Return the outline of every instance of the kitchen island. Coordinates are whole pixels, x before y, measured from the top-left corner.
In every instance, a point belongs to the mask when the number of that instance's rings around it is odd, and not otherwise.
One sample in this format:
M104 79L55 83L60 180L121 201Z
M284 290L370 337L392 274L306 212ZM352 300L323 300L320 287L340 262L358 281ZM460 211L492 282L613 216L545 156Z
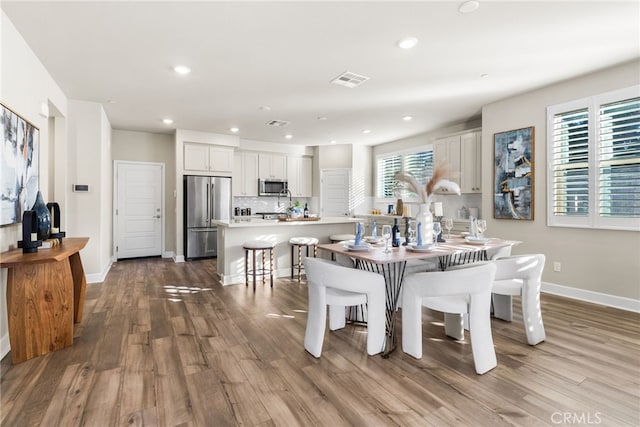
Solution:
M252 240L263 239L274 243L275 277L290 277L291 265L291 249L288 240L293 237L316 237L320 243L329 243L329 236L333 234L354 234L357 219L345 217L328 217L309 221L285 221L258 219L223 221L215 221L214 224L218 226L218 246L217 271L222 285L244 283L245 277L243 242Z

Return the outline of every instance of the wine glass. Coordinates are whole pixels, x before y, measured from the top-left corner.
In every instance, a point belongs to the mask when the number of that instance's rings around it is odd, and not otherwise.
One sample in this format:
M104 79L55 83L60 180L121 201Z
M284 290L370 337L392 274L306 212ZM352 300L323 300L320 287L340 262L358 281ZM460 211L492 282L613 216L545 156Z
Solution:
M391 238L392 232L392 230L391 225L382 225L382 237L384 238L385 242L385 251L383 252L387 253L391 252L389 248L389 243Z
M444 223L445 227L447 230L448 237L450 240L451 236L451 232L450 232L453 227L453 219L451 218L445 218Z
M434 245L438 244L437 243L437 240L439 235L442 231L441 223L436 221L436 222L433 223L433 228L432 232L434 236Z
M477 220L477 230L478 232L480 237L484 237L483 234L485 232L487 227L486 220L482 219L481 220Z

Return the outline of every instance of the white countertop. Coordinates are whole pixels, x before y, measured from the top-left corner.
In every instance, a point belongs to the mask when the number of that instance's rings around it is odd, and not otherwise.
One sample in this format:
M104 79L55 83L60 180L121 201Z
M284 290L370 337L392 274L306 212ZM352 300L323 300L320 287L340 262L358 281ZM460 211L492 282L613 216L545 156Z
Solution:
M245 220L217 221L212 221L212 225L217 225L222 227L235 228L266 227L271 227L276 226L280 227L301 226L309 226L334 224L353 223L357 222L357 218L343 217L325 217L315 221L285 221L261 219L253 218Z

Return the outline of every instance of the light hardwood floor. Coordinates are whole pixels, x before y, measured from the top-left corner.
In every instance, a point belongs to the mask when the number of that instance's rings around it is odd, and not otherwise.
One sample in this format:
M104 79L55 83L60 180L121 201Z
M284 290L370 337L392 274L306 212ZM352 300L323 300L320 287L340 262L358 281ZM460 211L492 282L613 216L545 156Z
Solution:
M366 356L366 328L352 325L326 335L322 357L317 360L303 350L307 286L287 279L277 279L273 289L260 285L255 293L243 285L221 287L215 279L214 262L209 260L175 264L169 260L151 259L115 262L104 284L89 284L82 324L76 325L74 346L13 366L8 355L1 361L1 426L54 425L66 426L159 425L164 426L293 425L441 426L640 425L640 315L543 294L541 302L548 340L535 347L527 346L517 304L514 323L492 320L498 367L483 376L475 375L468 339L459 343L444 336L441 313L424 310L424 357L417 361L398 349L387 359Z

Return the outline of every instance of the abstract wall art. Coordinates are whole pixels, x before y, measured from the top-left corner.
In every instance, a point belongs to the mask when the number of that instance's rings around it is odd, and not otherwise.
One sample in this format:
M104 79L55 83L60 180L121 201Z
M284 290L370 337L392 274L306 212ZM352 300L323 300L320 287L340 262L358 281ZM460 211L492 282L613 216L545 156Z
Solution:
M534 127L528 127L494 134L494 219L534 220Z
M31 208L35 201L39 186L38 179L39 166L38 162L39 150L39 129L34 126L19 115L4 105L0 103L0 129L2 136L2 149L0 153L0 226L21 222L23 212Z

